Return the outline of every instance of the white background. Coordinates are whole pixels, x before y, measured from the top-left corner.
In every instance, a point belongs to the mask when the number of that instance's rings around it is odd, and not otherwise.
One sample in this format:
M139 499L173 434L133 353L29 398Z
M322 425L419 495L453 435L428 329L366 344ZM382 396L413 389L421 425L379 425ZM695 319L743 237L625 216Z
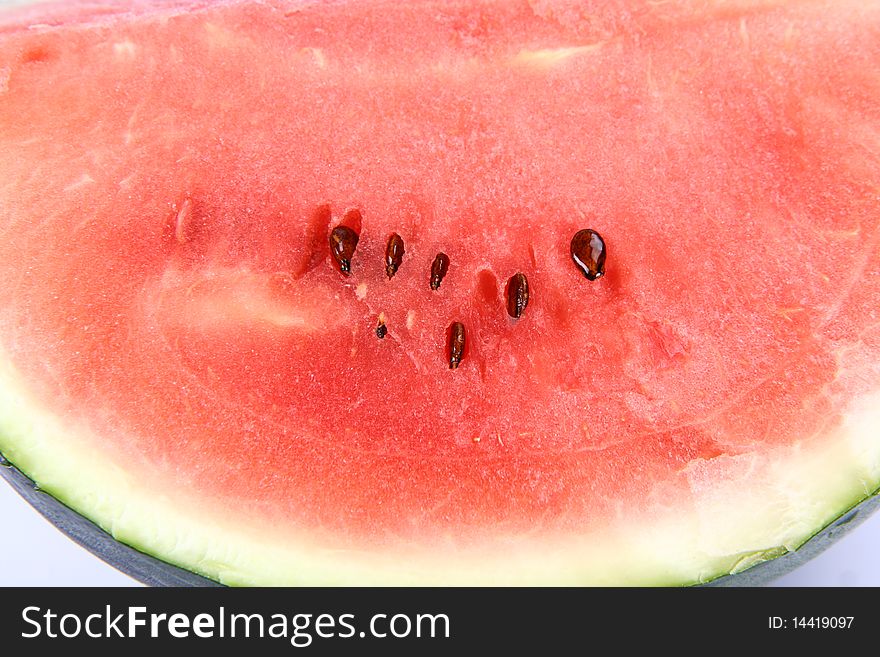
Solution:
M0 480L0 520L3 530L0 546L0 586L134 586L136 582L104 563L70 540L34 510L4 481ZM776 581L775 585L804 586L880 586L880 513L877 513L818 557L792 573Z

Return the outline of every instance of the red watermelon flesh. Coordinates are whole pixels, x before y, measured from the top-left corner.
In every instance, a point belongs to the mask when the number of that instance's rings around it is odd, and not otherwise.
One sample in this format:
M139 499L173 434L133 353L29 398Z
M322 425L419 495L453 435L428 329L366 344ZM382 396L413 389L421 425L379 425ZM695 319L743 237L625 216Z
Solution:
M880 232L880 2L855 2L290 2L75 4L0 17L0 241L1 450L45 488L138 548L228 582L682 583L715 577L792 548L880 485ZM582 228L596 229L607 243L607 275L586 281L570 259L569 240ZM343 277L329 254L328 233L353 208L362 214L351 276ZM530 303L518 321L505 312L507 279L520 271L529 279ZM466 330L465 356L457 370L448 367L448 328L458 320ZM394 278L385 276L384 254L391 233L402 236L406 253ZM437 291L429 286L431 263L439 251L449 255L450 269Z

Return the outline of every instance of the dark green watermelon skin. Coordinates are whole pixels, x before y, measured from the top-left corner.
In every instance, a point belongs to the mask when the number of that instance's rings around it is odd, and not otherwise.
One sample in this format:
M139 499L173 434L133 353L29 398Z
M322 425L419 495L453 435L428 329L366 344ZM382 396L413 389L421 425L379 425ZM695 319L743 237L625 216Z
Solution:
M121 572L148 586L163 586L216 587L221 585L210 579L172 565L121 543L95 524L39 488L24 474L0 454L0 475L32 506L50 522L78 544ZM721 577L705 584L714 587L726 586L745 587L766 586L822 552L869 517L880 505L880 491L875 491L872 495L844 513L811 538L797 550L758 564L742 572Z
M708 586L734 586L743 587L768 585L778 578L794 570L802 564L817 556L868 518L880 505L880 491L874 491L870 496L841 515L812 537L798 549L766 562L760 563L739 573L722 577L706 584Z
M212 580L174 566L132 548L118 541L95 524L37 487L33 481L16 468L0 454L0 474L23 498L49 521L74 541L113 567L138 581L149 586L186 586L215 587L220 585Z

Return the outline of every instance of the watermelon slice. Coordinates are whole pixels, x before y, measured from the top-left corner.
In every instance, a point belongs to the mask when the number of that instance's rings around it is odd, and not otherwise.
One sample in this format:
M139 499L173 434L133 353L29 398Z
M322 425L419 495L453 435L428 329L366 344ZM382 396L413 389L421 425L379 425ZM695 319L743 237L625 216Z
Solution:
M0 452L40 487L126 544L214 580L231 584L687 584L708 581L790 552L878 491L880 479L880 3L857 0L578 1L320 2L228 0L212 4L178 1L69 3L0 14Z

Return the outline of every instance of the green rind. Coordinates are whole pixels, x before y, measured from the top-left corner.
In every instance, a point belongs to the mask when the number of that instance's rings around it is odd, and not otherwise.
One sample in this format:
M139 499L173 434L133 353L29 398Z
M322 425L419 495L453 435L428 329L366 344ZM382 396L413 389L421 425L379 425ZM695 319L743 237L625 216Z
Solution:
M208 587L219 586L219 582L171 564L116 539L90 520L40 488L0 452L0 476L8 482L18 494L55 526L78 544L113 567L147 586L179 586ZM880 507L880 487L869 496L845 511L795 550L785 552L779 556L756 564L743 571L719 576L704 586L744 587L765 586L822 553L864 521Z
M694 462L686 474L693 488L693 507L633 510L625 522L589 536L524 541L467 552L453 546L406 555L397 551L353 552L311 542L309 536L274 523L266 524L225 507L221 509L178 489L173 480L160 481L152 470L133 472L115 460L85 419L60 418L31 395L9 361L0 357L0 451L47 494L96 523L115 540L225 584L252 585L509 585L683 585L704 583L796 550L821 528L829 525L880 489L880 391L852 402L841 424L807 451L799 444L750 456L744 464L737 456ZM770 570L768 578L783 572Z
M113 567L147 586L176 586L207 587L220 586L215 581L167 563L117 540L94 523L42 490L29 478L0 454L0 476L8 482L17 493L52 524L78 544Z
M826 550L842 537L850 532L863 522L880 507L880 489L877 489L867 498L853 506L810 538L796 550L786 552L778 557L759 563L741 572L722 576L705 584L707 586L728 586L745 587L766 585L789 573Z

